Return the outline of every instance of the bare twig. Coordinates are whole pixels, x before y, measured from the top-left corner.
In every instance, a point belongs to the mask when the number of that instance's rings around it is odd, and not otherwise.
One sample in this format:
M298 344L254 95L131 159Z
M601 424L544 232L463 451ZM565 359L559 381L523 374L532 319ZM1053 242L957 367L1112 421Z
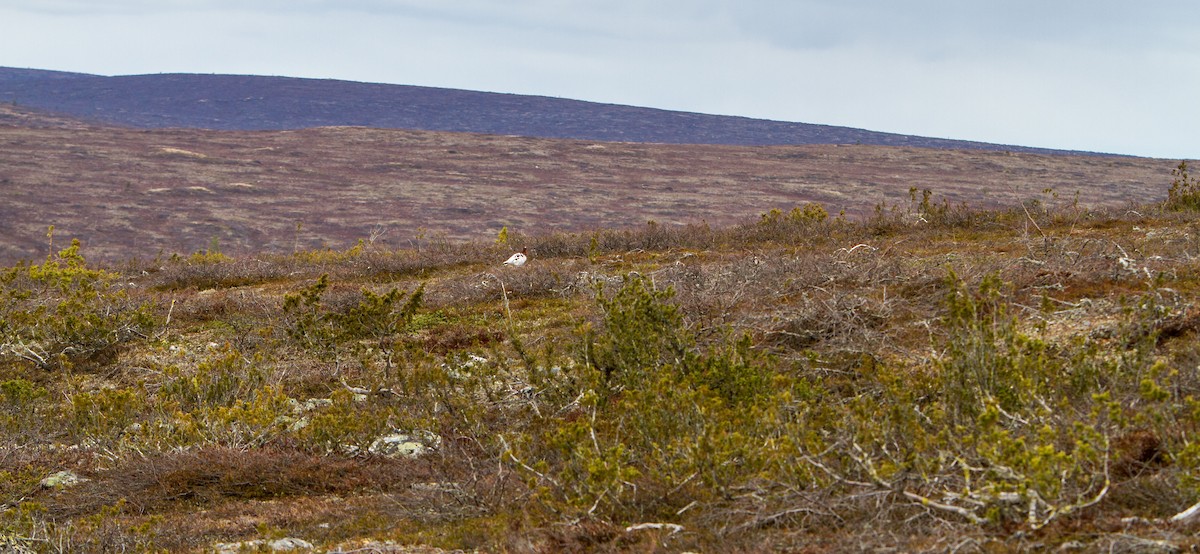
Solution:
M499 434L498 438L500 439L505 454L514 462L524 469L545 480L557 487L561 486L556 480L540 472L526 464L515 456L511 448L503 436Z
M968 509L958 506L942 503L906 490L902 490L901 494L908 499L917 501L920 505L954 513L963 517L974 524L980 524L985 522L986 520Z
M1043 239L1049 239L1045 233L1040 226L1032 216L1026 207L1024 202L1019 203L1028 219L1039 233Z
M1198 515L1200 515L1200 502L1197 503L1183 511L1176 514L1169 519L1170 522L1175 523L1186 522L1194 518Z
M685 528L681 525L670 523L641 523L627 526L624 532L629 533L642 530L669 530L671 534L682 532Z
M507 291L505 284L497 275L489 272L484 275L495 279L500 284L501 288L504 307L510 333L513 329L513 324Z
M47 359L49 354L39 347L40 353L36 351L29 345L22 343L7 343L0 345L0 353L8 352L17 357L33 363L39 367L44 367L48 364Z
M852 446L858 455L851 454L852 458L864 469L878 487L897 491L906 499L917 501L920 505L960 515L975 525L987 521L969 509L937 501L905 489L896 487L894 483L889 483L881 478L861 447L856 442Z

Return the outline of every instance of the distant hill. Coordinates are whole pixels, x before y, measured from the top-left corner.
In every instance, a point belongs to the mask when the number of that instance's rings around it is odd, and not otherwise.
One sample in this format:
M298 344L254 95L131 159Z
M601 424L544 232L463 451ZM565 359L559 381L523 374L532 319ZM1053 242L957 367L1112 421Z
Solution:
M1046 153L1064 153L1068 151L903 135L843 127L683 112L555 98L414 86L266 76L175 74L110 76L0 67L0 102L61 113L93 121L139 128L190 128L224 130L284 130L331 126L356 126L397 129L466 132L534 137L665 144L776 145L853 144Z
M30 69L0 67L0 84L37 80L54 79L75 78L98 77L95 75L70 72Z

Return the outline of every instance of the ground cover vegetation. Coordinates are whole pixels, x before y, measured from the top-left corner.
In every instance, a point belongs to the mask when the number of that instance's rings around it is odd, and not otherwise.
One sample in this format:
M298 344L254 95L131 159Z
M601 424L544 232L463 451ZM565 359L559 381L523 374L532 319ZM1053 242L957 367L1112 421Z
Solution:
M872 217L850 220L811 203L731 227L645 225L640 229L537 235L506 229L494 242L428 243L418 249L381 248L365 239L353 248L246 257L224 256L218 246L192 255L95 268L75 243L61 248L50 229L46 259L20 263L0 273L0 546L33 552L200 551L239 541L299 538L321 551L837 551L885 548L996 552L1064 548L1162 552L1196 546L1200 520L1186 510L1200 501L1200 225L1196 221L1200 188L1181 163L1164 204L1092 209L1049 190L1007 210L974 210L914 188L907 204L879 205ZM523 268L501 268L500 260L528 245L532 260ZM57 483L43 481L62 470L77 478Z

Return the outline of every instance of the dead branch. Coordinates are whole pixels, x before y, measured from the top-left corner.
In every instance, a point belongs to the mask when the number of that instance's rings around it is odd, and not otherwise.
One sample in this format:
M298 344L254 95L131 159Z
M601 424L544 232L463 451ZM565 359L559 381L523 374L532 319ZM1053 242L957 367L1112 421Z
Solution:
M1187 522L1196 517L1200 512L1200 502L1197 503L1183 511L1176 514L1169 519L1170 522L1177 523Z
M672 535L679 532L682 532L685 528L681 525L670 523L641 523L632 525L625 528L625 533L631 533L635 531L646 530L669 530Z

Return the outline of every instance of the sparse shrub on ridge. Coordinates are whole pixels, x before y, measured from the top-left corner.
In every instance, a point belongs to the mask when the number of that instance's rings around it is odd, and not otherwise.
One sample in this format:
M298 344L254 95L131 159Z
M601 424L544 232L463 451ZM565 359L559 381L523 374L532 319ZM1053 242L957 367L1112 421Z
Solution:
M1173 211L1195 211L1200 210L1200 179L1190 176L1188 172L1189 168L1186 161L1181 161L1179 165L1171 171L1173 179L1169 189L1166 204L1167 209Z

